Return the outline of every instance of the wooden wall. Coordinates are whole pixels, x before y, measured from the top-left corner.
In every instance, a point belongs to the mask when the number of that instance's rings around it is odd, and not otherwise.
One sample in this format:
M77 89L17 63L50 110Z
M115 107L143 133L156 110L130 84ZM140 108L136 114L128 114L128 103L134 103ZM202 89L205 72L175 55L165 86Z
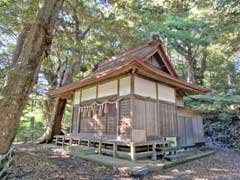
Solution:
M71 130L72 128L72 133L78 133L78 124L79 120L78 122L79 107L73 107L72 123L72 125Z
M157 124L156 123L156 112L157 114L156 107L156 102L149 101L137 99L136 98L134 102L135 104L135 118L133 121L133 128L136 129L142 129L146 130L146 136L157 136L157 133L155 128Z
M120 111L119 114L120 112L119 132L120 131L119 133L121 137L121 138L125 139L129 139L131 138L131 134L132 122L130 114L130 98L127 98L122 100L121 99L119 107Z
M196 144L196 143L200 143L204 142L204 132L203 128L202 117L198 115L194 115L190 116L189 115L185 116L180 115L179 117L178 115L178 142L181 147L190 146L192 146Z
M72 133L87 133L111 135L117 135L117 128L119 128L119 135L124 139L128 139L130 138L131 128L130 107L130 98L128 97L124 97L119 103L119 110L120 108L119 114L120 120L118 126L117 117L117 113L116 104L108 104L108 113L104 114L104 112L102 117L97 114L91 116L93 117L83 116L83 112L79 112L79 107L75 106L74 106L73 110ZM91 102L83 104L86 106L91 104L93 102ZM104 101L104 99L101 100ZM112 101L114 100L113 98Z
M84 116L83 117L83 113L80 113L80 116L78 120L76 120L80 122L80 126L78 130L78 132L83 133L93 133L100 134L113 135L117 133L117 126L116 117L117 115L116 108L115 104L108 104L108 106L109 112L105 114L104 112L102 116L99 116L97 113L92 115L92 117Z
M135 105L135 114L133 122L133 128L136 129L142 129L146 130L146 136L149 138L157 136L162 136L160 137L169 136L176 136L177 134L177 128L176 111L175 104L167 103L161 101L147 100L140 99L136 98L134 101Z
M158 126L159 130L158 135L161 136L177 136L177 117L175 104L160 102L159 101L158 108L159 106L158 117L158 122L159 122Z
M204 142L204 131L203 122L203 118L200 116L198 115L193 118L193 122L194 138L194 142L196 143L200 142Z
M102 82L86 87L84 87L75 91L73 99L73 106L74 106L72 122L72 133L87 133L108 134L115 135L119 134L124 138L130 138L131 125L130 108L131 79L131 75L124 75L121 77ZM83 112L78 113L78 108L81 107L91 106L95 102L102 103L105 101L114 101L121 98L122 99L119 103L119 111L117 113L116 104L108 104L108 113L104 114L104 112L102 117L97 114L90 116L92 117L83 116Z
M123 139L131 139L132 135L132 129L137 130L145 130L146 132L147 139L151 139L157 137L165 137L178 136L178 142L180 146L191 146L199 142L204 142L204 138L202 120L200 114L193 114L189 111L182 110L177 112L176 107L177 104L175 96L175 91L172 87L165 86L156 82L150 81L141 77L131 76L128 75L108 82L101 83L91 87L84 88L79 91L77 91L74 97L74 104L72 128L72 133L85 133L113 135L119 135ZM109 105L109 112L100 116L97 114L90 117L83 117L83 112L79 113L79 106L83 107L88 106L97 101L100 103L108 100L113 101L120 98L122 98L119 104L119 111L117 111L115 104ZM107 95L107 97L101 97Z

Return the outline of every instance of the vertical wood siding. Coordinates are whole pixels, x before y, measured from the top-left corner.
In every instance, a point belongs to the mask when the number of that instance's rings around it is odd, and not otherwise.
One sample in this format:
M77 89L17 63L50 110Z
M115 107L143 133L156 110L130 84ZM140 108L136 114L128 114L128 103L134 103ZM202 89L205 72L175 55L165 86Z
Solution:
M134 120L133 124L133 128L136 129L142 129L146 130L146 134L148 137L155 136L175 136L177 135L176 114L176 109L174 104L165 103L161 102L158 103L153 101L139 100L141 99L135 99L136 117ZM157 108L158 106L158 110L157 112Z
M187 146L187 142L186 137L187 139L186 135L185 126L185 118L181 116L178 116L178 121L177 119L178 127L178 145L181 147L183 147Z
M122 138L130 139L128 138L130 138L131 128L132 124L130 123L132 123L130 117L130 97L129 99L125 99L120 101L119 107L120 111L120 134Z
M193 126L194 138L194 142L196 143L200 142L204 142L204 133L203 124L202 117L200 116L197 116L193 117Z
M193 127L192 118L190 117L185 117L185 125L186 137L187 145L190 146L194 145L195 144L194 141Z
M202 121L202 117L200 116L192 115L192 117L186 116L178 116L178 121L177 119L178 125L178 140L179 146L183 147L188 146L192 146L196 144L197 143L204 142L204 134Z
M156 127L155 129L156 123L155 125L156 120L156 116L155 114L157 113L156 108L156 102L151 102L143 100L136 99L135 101L135 105L136 111L135 119L133 122L133 128L136 129L142 129L146 130L146 135L149 136L157 136L157 132L155 131Z
M77 107L73 107L73 114L72 119L73 117L72 122L72 133L78 133L79 118L79 108Z
M109 104L108 109L109 112L106 115L106 133L109 134L116 134L117 132L117 121L116 116L117 118L117 112L116 105L114 104Z
M158 106L159 110L158 119L159 124L158 127L159 131L158 132L158 136L163 136L161 137L168 136L176 136L177 134L177 126L176 113L176 109L174 104L170 104L161 102L159 102Z
M109 110L111 109L112 112L108 114L103 114L103 116L99 116L97 115L93 117L81 117L80 130L80 132L84 133L88 133L107 134L116 134L117 130L116 119L116 108L111 108L116 105L109 105Z
M83 117L83 113L80 113L80 133L93 133L102 134L113 135L117 135L117 126L118 128L117 121L117 112L116 105L114 104L108 104L108 113L104 114L101 117L96 114L95 116L89 117ZM119 110L120 116L120 130L121 128L120 134L124 137L129 138L130 136L131 125L130 114L130 99L124 99L122 100L121 100L119 105L120 111ZM74 119L73 123L73 127L75 128L77 120L76 113L79 113L76 111L74 111L73 119ZM75 132L77 132L76 129Z

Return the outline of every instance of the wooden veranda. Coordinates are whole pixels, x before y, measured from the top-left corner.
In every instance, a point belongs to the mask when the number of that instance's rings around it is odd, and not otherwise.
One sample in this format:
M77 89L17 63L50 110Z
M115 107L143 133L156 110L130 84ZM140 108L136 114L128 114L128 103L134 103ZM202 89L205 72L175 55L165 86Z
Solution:
M151 158L152 160L156 160L158 156L163 157L167 155L171 155L176 154L177 147L171 147L173 142L168 140L164 138L158 138L154 140L150 140L145 142L132 142L124 140L119 140L113 137L109 136L94 136L91 134L70 134L66 135L60 135L54 136L54 144L64 146L66 145L71 146L79 146L79 148L83 147L94 148L96 153L111 156L115 158L121 158L135 160L145 158Z

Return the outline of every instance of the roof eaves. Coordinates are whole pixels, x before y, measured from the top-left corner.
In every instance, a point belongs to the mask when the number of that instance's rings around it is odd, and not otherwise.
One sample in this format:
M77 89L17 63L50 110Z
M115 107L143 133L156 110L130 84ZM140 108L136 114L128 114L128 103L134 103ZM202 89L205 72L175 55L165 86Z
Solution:
M95 75L87 77L83 79L68 85L66 85L57 89L50 91L47 94L54 97L67 92L69 91L73 91L84 86L86 86L94 82L94 81L98 81L104 79L104 78L109 76L110 75L114 72L118 73L122 72L125 67L127 70L131 68L132 61L133 59L132 60L125 63L126 64L122 64L119 66L117 66L111 69L109 69L103 72L101 72Z
M153 74L158 75L169 80L173 81L178 84L189 88L193 90L194 91L204 93L210 92L210 89L208 89L189 83L188 83L175 77L171 76L166 73L159 71L156 70L151 67L145 63L143 62L139 59L135 58L135 61L139 64L141 69L144 68L152 73L155 73Z
M127 71L128 70L134 66L138 66L141 70L143 68L151 73L152 73L168 80L174 81L176 83L189 88L193 91L205 93L211 91L208 89L204 88L188 83L177 78L173 76L168 75L168 74L152 68L145 63L139 58L135 57L128 61L111 69L106 70L95 75L87 77L81 80L76 82L59 88L48 92L47 94L54 97L67 92L76 90L77 89L90 84L96 82L105 78L112 74L113 72L120 73L125 67Z

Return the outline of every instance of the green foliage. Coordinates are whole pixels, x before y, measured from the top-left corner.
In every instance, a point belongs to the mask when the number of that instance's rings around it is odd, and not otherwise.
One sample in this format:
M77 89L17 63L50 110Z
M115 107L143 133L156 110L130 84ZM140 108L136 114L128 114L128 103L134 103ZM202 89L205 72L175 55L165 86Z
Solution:
M204 125L205 134L213 139L226 145L226 146L239 149L240 147L240 114L238 111L232 110L219 110L217 111L212 111L209 115L204 121L205 127Z
M211 118L205 122L209 123L207 131L212 132L224 131L224 136L238 136L235 132L229 132L227 126L234 130L238 115L236 107L240 100L239 81L239 76L235 69L236 50L239 48L240 8L237 1L217 0L213 2L209 0L204 1L176 0L159 1L155 0L145 0L91 1L72 0L65 2L56 27L55 35L51 50L50 56L44 60L37 82L22 115L20 126L18 131L17 140L31 140L31 120L34 116L34 139L40 136L46 126L46 117L43 110L42 102L48 89L55 89L61 77L62 69L73 66L76 61L82 62L78 72L74 77L75 81L91 73L93 64L98 62L134 46L148 39L153 34L158 34L162 37L164 46L172 60L181 78L187 80L189 61L194 59L194 69L197 83L212 89L214 93L207 95L194 96L186 99L186 106L210 112ZM24 27L33 21L36 13L41 5L42 0L11 0L13 1L3 0L0 4L0 92L3 87L11 64L11 60L18 35ZM71 105L68 104L64 118L63 127L68 131L71 124ZM80 72L82 67L87 67L87 72ZM232 92L235 96L228 96Z
M187 107L198 109L206 113L204 120L204 125L205 135L209 137L213 140L221 143L228 147L240 149L240 113L239 108L240 100L240 96L226 96L219 94L210 94L208 95L200 95L189 97L185 99L185 103Z
M35 141L42 135L45 130L46 122L46 120L42 111L41 102L40 97L38 100L35 96L33 99L29 99L25 108L23 112L17 134L15 141L22 141L26 142Z

